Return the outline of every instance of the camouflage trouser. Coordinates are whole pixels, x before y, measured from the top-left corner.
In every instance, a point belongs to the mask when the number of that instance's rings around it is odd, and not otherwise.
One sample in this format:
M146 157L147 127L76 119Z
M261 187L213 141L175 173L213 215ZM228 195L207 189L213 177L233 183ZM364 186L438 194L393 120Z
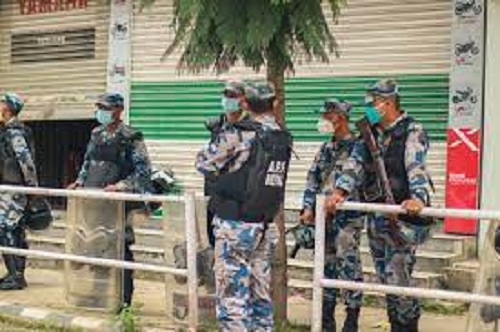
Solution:
M430 227L422 227L399 223L401 227L398 238L403 242L396 245L391 234L389 226L390 221L385 217L378 215L371 215L368 219L368 233L371 253L379 280L383 284L398 286L411 286L411 277L416 260L415 253L418 245L422 243L430 237ZM392 295L386 295L387 311L390 320L405 324L412 320L420 318L420 301L415 298Z
M217 305L216 310L220 331L273 331L273 310L270 291L271 273L271 262L277 237L274 227L270 225L263 238L263 224L253 224L234 221L222 220L216 217L214 221L215 245L215 268Z
M341 225L333 221L328 224L327 229L325 253L325 264L324 273L326 278L353 281L363 281L362 267L359 250L361 233L364 225L364 221L361 217ZM354 290L346 290L342 292L345 305L350 308L360 308L362 304L362 292ZM324 303L335 303L338 294L338 290L333 288L327 288L324 293Z
M27 199L26 195L0 192L0 228L4 229L4 231L10 231L17 227L18 224L22 217L27 203Z

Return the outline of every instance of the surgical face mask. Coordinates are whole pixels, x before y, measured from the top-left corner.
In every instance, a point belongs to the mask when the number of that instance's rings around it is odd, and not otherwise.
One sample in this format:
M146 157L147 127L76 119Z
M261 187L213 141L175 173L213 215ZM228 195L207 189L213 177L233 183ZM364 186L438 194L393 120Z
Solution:
M334 134L335 130L335 127L332 122L328 121L324 119L320 119L317 124L317 129L320 133L325 134Z
M382 118L382 116L376 108L372 105L367 105L365 108L365 115L369 122L373 125L379 124L381 122Z
M113 121L112 112L110 111L105 110L101 109L97 109L95 113L96 120L101 124L106 126L107 125L111 124Z
M222 97L221 104L224 111L228 113L233 113L239 111L240 108L239 103L239 99L235 98L232 98Z

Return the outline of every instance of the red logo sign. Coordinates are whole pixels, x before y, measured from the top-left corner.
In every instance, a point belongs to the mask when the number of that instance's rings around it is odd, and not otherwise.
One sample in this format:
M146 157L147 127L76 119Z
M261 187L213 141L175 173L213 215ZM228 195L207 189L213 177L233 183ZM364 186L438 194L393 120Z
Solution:
M86 8L88 7L88 0L18 0L21 15L28 15L48 13Z
M479 175L480 141L480 129L448 129L447 168L446 193L446 208L476 209L478 206ZM464 234L475 234L477 229L477 220L471 220L452 218L445 218L444 232Z

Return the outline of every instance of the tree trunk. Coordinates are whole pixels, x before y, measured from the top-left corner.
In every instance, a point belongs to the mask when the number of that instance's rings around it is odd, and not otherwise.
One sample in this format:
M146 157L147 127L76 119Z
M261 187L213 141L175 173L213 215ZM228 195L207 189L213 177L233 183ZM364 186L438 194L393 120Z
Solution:
M287 251L285 233L285 224L284 203L275 219L275 223L279 236L279 238L272 266L272 297L274 306L276 326L282 326L287 320L287 283L288 279L287 274ZM277 104L274 110L277 119L280 125L285 126L285 99L284 80L285 66L273 64L272 58L268 61L267 78L269 82L273 83L276 91L276 96Z

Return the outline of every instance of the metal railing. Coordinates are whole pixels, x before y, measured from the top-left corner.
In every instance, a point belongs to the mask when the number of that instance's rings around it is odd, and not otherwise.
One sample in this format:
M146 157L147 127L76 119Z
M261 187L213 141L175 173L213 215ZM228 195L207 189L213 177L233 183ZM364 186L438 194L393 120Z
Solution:
M187 269L177 269L171 267L109 259L82 256L62 253L55 253L38 250L31 250L6 247L0 247L0 252L17 255L50 259L118 268L156 272L187 277L188 285L189 319L188 323L190 331L195 331L198 323L198 289L196 263L197 240L196 231L196 197L194 192L186 192L183 197L177 196L157 196L122 193L112 193L95 190L73 190L10 186L0 185L0 192L7 192L46 196L83 198L90 199L103 199L116 201L181 202L185 202L185 212L187 252ZM312 331L317 332L322 331L322 300L324 288L335 288L378 292L388 294L474 303L494 305L500 305L500 297L463 292L427 289L423 288L393 286L361 282L355 282L324 278L325 248L325 237L326 229L325 224L324 197L319 195L317 199L316 216L314 265L312 317ZM481 219L500 220L500 211L448 209L425 208L421 214L425 216L436 217L457 217L471 219ZM402 207L382 204L370 204L346 202L339 206L339 210L351 210L392 214L407 213ZM168 215L164 213L165 221Z
M326 232L325 221L324 200L324 196L318 196L316 208L314 265L312 329L313 332L322 332L322 301L324 288L332 288L356 290L377 292L396 295L456 301L467 303L473 303L495 305L500 305L500 297L463 292L439 290L411 287L392 286L379 284L360 282L347 281L335 279L324 279L325 251L325 238ZM481 219L500 220L500 211L425 208L420 215L432 217L457 217L469 219ZM407 212L399 206L380 204L370 204L349 202L345 202L337 208L340 210L351 210L367 212L373 212L385 214L399 214Z
M0 185L0 192L19 193L30 195L92 199L102 199L116 201L157 202L163 203L170 202L185 202L185 222L187 250L187 269L180 269L164 266L124 261L120 260L91 257L62 253L56 253L37 250L20 249L8 247L0 247L0 252L16 255L49 259L109 267L115 268L148 271L187 277L188 297L189 314L188 321L188 326L191 331L195 331L198 323L198 290L196 258L197 243L196 228L196 198L194 192L186 192L183 197L179 196L170 196L131 194L127 193L105 192L98 190L74 190L11 186ZM166 222L167 214L163 212L163 217Z

